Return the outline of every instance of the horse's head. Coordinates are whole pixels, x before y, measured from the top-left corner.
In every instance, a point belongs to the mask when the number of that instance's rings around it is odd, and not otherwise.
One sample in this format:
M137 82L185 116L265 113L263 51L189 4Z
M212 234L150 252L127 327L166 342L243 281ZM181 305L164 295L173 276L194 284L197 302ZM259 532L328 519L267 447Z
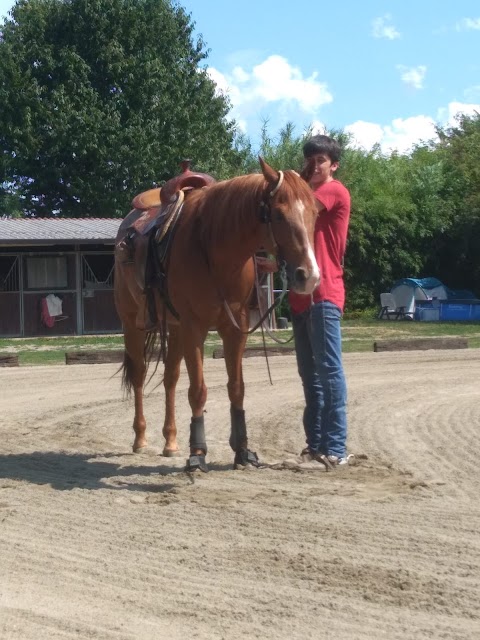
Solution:
M312 192L307 183L294 171L278 172L268 165L263 159L259 158L260 163L267 186L262 203L261 220L267 225L268 233L267 237L277 254L277 258L286 262L290 286L296 293L311 294L319 281L320 275L313 249L315 220L317 215L316 203Z

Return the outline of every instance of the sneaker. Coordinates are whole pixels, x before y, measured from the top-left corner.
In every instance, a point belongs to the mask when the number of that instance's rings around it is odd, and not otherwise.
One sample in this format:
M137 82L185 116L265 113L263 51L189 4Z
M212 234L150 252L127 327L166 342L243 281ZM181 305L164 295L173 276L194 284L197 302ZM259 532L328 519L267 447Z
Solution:
M340 457L335 455L331 455L325 456L332 467L354 464L354 458L355 458L354 454L350 454L346 456Z
M314 452L308 446L303 449L300 455L300 459L302 463L315 461L321 463L325 466L327 470L333 470L334 464L329 460L329 456L325 455L320 452ZM335 456L332 457L336 458Z

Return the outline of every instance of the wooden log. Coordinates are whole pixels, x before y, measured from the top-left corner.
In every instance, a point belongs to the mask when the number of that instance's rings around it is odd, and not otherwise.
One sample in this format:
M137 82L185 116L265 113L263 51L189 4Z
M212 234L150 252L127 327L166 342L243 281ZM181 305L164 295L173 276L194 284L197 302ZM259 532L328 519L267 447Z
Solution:
M90 351L86 350L70 352L65 352L65 361L67 365L78 364L94 364L115 363L119 363L123 362L124 350L104 350Z
M438 350L449 349L463 349L468 348L468 339L463 337L433 337L431 338L419 338L397 339L375 341L373 347L374 352L395 351L429 350L434 349Z
M17 354L0 354L0 367L18 367L19 365L19 359Z
M268 356L272 356L291 355L295 353L295 347L267 346L266 349ZM260 346L261 347L247 347L244 352L243 357L246 358L251 357L264 356L265 352L264 348ZM218 347L220 348L215 349L212 354L214 359L224 358L224 352L223 347Z

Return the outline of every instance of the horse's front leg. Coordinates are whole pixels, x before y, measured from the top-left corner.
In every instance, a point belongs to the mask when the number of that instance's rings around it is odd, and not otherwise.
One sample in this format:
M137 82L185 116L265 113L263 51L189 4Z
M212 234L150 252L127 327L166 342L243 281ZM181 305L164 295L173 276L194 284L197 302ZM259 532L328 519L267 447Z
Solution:
M227 388L230 401L231 429L229 444L235 453L234 462L234 469L260 466L257 454L249 450L245 413L243 406L245 390L242 362L247 336L229 323L218 329L224 344L224 354L228 378ZM244 322L243 332L248 329L248 322Z
M165 445L163 451L163 455L169 457L177 455L179 451L177 440L177 430L175 416L175 396L176 386L179 378L181 361L183 356L183 351L179 328L176 324L169 327L168 349L165 364L164 377L165 399L165 418L163 430L163 434L165 438Z
M190 381L188 396L192 412L190 427L190 456L187 462L187 470L194 471L198 469L207 473L208 469L205 458L207 453L204 418L204 409L207 398L207 389L204 381L203 366L203 355L204 343L208 330L191 324L187 327L182 327L181 335L184 351L184 357Z

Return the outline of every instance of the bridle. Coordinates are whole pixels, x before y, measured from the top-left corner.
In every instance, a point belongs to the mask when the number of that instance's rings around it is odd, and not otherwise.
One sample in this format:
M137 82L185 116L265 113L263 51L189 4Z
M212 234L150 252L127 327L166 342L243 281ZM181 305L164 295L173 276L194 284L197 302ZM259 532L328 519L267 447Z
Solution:
M279 178L276 185L270 192L266 192L260 203L260 209L259 218L261 223L267 225L268 234L272 243L273 250L277 253L278 247L278 243L277 243L273 232L272 221L272 215L270 203L271 198L273 198L283 184L284 179L284 175L283 171L279 171Z
M238 324L226 300L223 298L224 307L233 325L240 331L245 334L249 334L254 332L261 326L263 331L263 323L270 315L276 307L280 305L287 291L287 286L286 263L282 260L279 265L279 270L283 288L281 294L268 308L261 316L254 327L244 332ZM284 175L283 171L279 171L279 179L274 188L270 191L265 193L260 204L260 212L259 217L261 223L266 224L274 250L277 255L277 262L279 261L278 250L278 246L273 232L272 223L272 217L270 204L270 200L278 191L282 185L284 180ZM259 289L258 274L256 263L255 263L255 286L258 293Z

